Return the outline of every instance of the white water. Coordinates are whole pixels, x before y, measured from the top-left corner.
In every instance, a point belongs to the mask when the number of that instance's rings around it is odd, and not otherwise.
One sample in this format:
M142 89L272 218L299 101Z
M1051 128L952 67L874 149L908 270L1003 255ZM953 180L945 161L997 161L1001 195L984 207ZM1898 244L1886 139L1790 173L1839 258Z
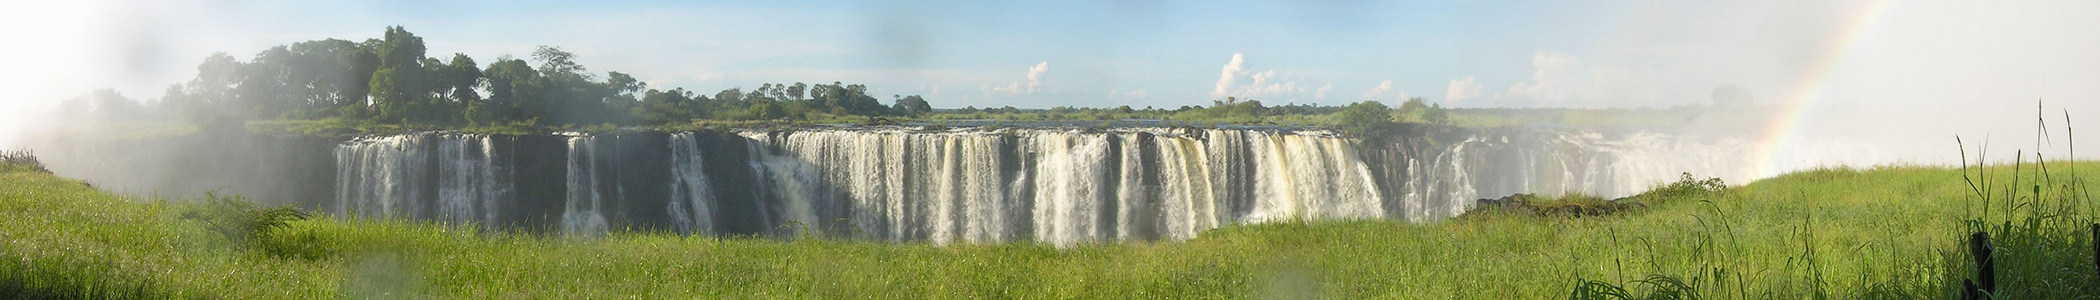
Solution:
M594 234L603 234L610 227L604 213L606 195L601 186L600 165L596 158L597 146L595 137L588 136L568 137L567 173L566 175L568 195L561 218L563 231L569 233Z
M780 192L790 207L810 207L826 201L845 201L853 209L853 225L880 238L895 240L929 240L937 243L1002 241L1026 234L1053 244L1136 239L1187 239L1222 224L1301 218L1316 219L1382 218L1377 186L1349 140L1313 135L1233 130L1208 130L1211 146L1196 138L1165 131L1084 132L1076 130L1007 129L998 131L846 131L746 132L746 136L782 151L753 162L769 180L768 190ZM1219 178L1253 183L1254 193L1239 200L1251 204L1251 213L1238 216L1221 210ZM1213 150L1243 156L1251 172L1213 171ZM1002 159L1001 145L1014 138L1014 160ZM791 220L807 223L814 215L792 214Z
M503 204L513 199L510 167L497 157L497 147L490 136L421 133L367 138L345 142L336 149L337 165L339 169L336 212L345 215L382 216L401 216L459 222L495 224Z
M676 229L688 233L712 233L714 225L714 213L715 194L704 171L704 160L701 156L702 150L691 133L678 133L669 139L670 163L672 179L667 210Z
M1731 177L1752 172L1751 143L1729 138L1687 138L1651 133L1482 133L1443 143L1420 137L1376 148L1320 131L1132 128L1116 129L963 129L940 131L898 128L873 130L742 131L725 143L707 143L699 132L664 136L661 157L622 157L650 152L618 151L617 136L563 136L561 173L528 176L562 176L558 228L570 233L597 234L617 226L633 227L655 214L669 230L697 234L790 234L804 231L882 240L981 243L1031 239L1061 245L1128 240L1184 240L1223 225L1303 219L1396 219L1429 223L1464 213L1479 199L1522 193L1582 192L1610 197L1625 196L1677 178L1677 173ZM484 135L413 134L365 138L344 143L335 151L339 168L337 212L351 215L396 216L491 224L516 218L509 203L521 201L516 182L524 181L503 145ZM618 169L660 160L668 174ZM728 232L724 224L752 224L762 232ZM628 191L636 179L663 192ZM733 161L708 161L709 157L729 157Z

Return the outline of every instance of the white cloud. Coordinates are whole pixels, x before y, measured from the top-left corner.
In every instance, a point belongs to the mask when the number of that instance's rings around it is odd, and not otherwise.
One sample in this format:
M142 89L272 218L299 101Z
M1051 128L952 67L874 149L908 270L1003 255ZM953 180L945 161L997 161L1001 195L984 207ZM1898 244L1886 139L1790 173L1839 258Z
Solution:
M1238 53L1234 53L1229 62L1221 68L1221 77L1217 82L1214 90L1211 95L1213 97L1225 97L1234 85L1237 78L1246 72L1243 70L1244 60L1243 54Z
M1396 103L1402 102L1414 96L1409 93L1394 87L1391 80L1386 80L1381 82L1376 86L1366 90L1360 100L1394 99Z
M1455 104L1478 97L1482 97L1482 86L1476 82L1475 78L1471 76L1467 76L1462 78L1451 80L1447 88L1447 92L1445 96L1445 101L1449 103Z
M1245 99L1272 98L1283 98L1287 100L1301 96L1324 96L1324 92L1313 95L1307 95L1312 90L1297 84L1299 77L1287 72L1281 72L1274 70L1267 70L1256 72L1249 69L1243 55L1236 53L1230 61L1221 68L1221 76L1211 94L1213 98L1234 97Z
M1012 96L1030 94L1034 94L1043 90L1045 76L1048 70L1047 60L1030 67L1025 75L1026 79L1025 85L1020 82L1012 82L1003 86L983 85L980 89L987 95Z
M1038 64L1030 68L1026 76L1028 83L1027 93L1035 93L1041 89L1043 76L1049 69L1047 65L1047 61Z
M1508 90L1505 96L1522 100L1531 100L1547 106L1555 106L1573 98L1579 99L1584 89L1594 88L1594 74L1590 74L1584 68L1580 60L1570 55L1548 51L1535 53L1533 60L1534 72L1531 81L1514 83Z
M1327 97L1331 91L1333 87L1332 82L1324 85L1320 88L1316 90L1314 97L1316 99L1323 99Z

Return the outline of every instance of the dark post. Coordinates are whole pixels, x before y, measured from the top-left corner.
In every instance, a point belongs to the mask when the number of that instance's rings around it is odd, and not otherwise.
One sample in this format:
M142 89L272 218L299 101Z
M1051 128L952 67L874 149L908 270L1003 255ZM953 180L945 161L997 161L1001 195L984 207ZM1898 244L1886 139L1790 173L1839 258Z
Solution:
M1976 289L1988 293L1995 293L1994 259L1992 257L1993 250L1987 232L1974 232L1970 237L1968 247L1977 267Z

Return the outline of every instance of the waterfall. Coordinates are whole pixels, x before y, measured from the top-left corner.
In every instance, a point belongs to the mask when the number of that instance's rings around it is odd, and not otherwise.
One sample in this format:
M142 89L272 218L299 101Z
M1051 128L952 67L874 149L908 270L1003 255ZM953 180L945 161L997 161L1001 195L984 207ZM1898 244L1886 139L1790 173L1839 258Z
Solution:
M495 138L483 135L420 133L414 134L372 137L345 142L336 149L338 172L336 205L332 209L338 214L376 217L393 216L434 219L462 223L478 223L488 226L495 226L502 205L514 198L509 166L499 157Z
M704 159L701 155L702 149L695 134L689 133L674 134L669 140L670 166L673 175L669 203L666 209L677 230L688 233L703 234L714 233L715 195L708 178L704 171Z
M597 149L596 137L587 136L568 137L567 172L567 196L561 218L561 228L567 233L605 233L610 227L604 212L606 195L601 184L603 177L600 172L600 164L596 155Z
M419 208L428 173L423 171L423 166L428 165L427 156L430 152L422 150L427 133L376 137L349 141L336 149L338 171L338 201L334 209L336 213L344 215L422 217Z
M1477 199L1519 193L1581 192L1611 197L1628 195L1674 179L1679 172L1722 176L1746 173L1754 167L1741 160L1754 145L1741 138L1681 136L1651 132L1603 133L1577 131L1509 130L1425 134L1368 142L1318 130L1158 128L975 128L945 129L883 127L869 128L495 136L450 133L422 133L365 137L344 142L335 149L338 176L333 211L341 215L403 217L463 223L557 229L567 233L600 234L617 227L702 235L789 235L805 233L873 240L978 243L1025 240L1062 245L1133 240L1185 240L1224 225L1295 220L1376 219L1434 222L1466 213Z

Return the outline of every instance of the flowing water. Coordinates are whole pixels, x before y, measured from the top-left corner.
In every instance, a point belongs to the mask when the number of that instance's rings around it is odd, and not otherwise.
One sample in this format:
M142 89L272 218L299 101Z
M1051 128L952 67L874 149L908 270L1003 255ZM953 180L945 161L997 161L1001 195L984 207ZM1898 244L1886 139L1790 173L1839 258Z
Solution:
M1429 223L1464 213L1478 199L1521 193L1579 192L1621 197L1676 178L1679 173L1737 177L1750 171L1748 142L1724 137L1682 137L1646 132L1609 134L1575 131L1495 131L1423 133L1368 143L1315 130L1151 128L1076 129L1072 128L930 129L895 127L874 129L765 130L522 136L426 133L366 137L342 143L336 150L336 213L357 216L394 216L480 224L546 228L591 235L617 228L652 229L704 235L775 235L812 234L877 240L982 243L1031 239L1061 245L1129 240L1184 240L1223 225L1302 219L1393 219Z

